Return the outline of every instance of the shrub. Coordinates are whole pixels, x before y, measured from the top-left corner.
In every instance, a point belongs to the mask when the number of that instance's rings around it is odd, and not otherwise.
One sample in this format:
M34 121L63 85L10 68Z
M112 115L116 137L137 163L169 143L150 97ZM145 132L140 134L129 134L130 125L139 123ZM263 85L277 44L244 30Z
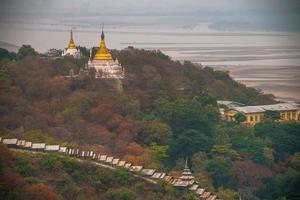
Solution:
M53 154L48 154L44 155L40 160L39 163L42 168L49 171L55 171L60 169L64 166L63 165L59 159L57 155Z
M129 180L129 176L128 172L124 169L117 169L116 171L115 169L114 175L118 183L118 184L123 185L127 185Z

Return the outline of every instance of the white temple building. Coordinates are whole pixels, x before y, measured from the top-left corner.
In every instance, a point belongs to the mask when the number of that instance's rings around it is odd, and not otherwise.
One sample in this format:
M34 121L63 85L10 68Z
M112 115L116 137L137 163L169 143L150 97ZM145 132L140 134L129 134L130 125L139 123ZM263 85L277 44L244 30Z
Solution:
M118 59L113 60L112 56L109 52L106 46L104 38L105 38L103 30L102 31L100 45L98 50L96 54L93 59L91 53L88 63L88 69L94 68L96 72L96 78L113 79L123 79L125 75L124 70L124 69L118 61Z
M73 33L71 29L70 35L70 39L67 49L66 47L62 54L62 56L71 56L78 59L81 58L81 54L80 49L77 48L74 42L73 37Z

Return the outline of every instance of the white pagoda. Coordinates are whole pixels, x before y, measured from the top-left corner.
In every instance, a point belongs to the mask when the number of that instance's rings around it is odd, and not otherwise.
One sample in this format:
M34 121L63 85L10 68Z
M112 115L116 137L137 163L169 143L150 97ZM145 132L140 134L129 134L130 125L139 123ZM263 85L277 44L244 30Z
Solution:
M94 68L96 72L96 78L111 79L123 79L125 74L124 69L118 61L118 59L113 60L112 56L109 52L106 46L105 42L105 38L103 30L102 31L100 45L98 50L96 54L93 59L91 53L88 63L88 67L89 69Z
M193 185L195 182L194 177L191 172L190 168L188 166L187 159L185 162L185 166L183 171L180 177L179 178L174 184L175 187L184 189L189 187Z
M81 58L81 54L80 49L77 48L74 42L73 37L73 33L71 29L70 36L70 40L67 48L63 51L62 56L71 56L77 59Z

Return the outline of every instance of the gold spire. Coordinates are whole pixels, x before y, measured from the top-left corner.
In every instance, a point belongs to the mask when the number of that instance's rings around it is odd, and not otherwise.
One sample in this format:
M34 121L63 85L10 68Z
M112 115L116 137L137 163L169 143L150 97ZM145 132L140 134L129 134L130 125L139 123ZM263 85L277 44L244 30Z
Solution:
M70 49L75 49L76 48L75 44L73 40L73 33L71 29L70 35L70 39L68 47Z
M105 42L104 37L105 39L104 33L102 28L101 39L100 46L94 58L94 59L99 60L112 60L112 57L107 48Z

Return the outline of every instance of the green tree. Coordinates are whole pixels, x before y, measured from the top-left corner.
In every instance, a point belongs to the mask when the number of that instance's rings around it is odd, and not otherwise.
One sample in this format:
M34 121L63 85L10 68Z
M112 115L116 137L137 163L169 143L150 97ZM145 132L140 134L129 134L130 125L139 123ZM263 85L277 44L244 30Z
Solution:
M172 136L172 132L170 127L166 123L162 122L159 120L155 119L155 120L148 121L144 123L143 124L143 130L138 136L140 141L145 144L148 145L152 143L155 143L159 145L165 145L169 144L170 141Z
M134 116L138 114L140 108L140 104L139 101L132 96L131 95L127 95L123 94L123 95L117 97L115 103L114 102L114 107L115 111L119 113L124 116Z
M7 69L1 67L0 70L0 89L8 89L10 87L11 83L10 76L9 78L9 73Z
M8 50L1 48L0 49L0 60L6 59L11 60L11 59L15 59L15 53L11 52L8 51Z
M274 120L279 120L280 118L280 112L276 111L267 110L264 114L264 118L265 122L267 120L276 121Z
M216 188L226 185L229 177L229 172L231 168L232 164L232 163L229 158L227 158L220 156L215 156L207 163L206 168L207 172L208 171L211 176L213 180L213 183Z
M116 179L119 184L125 186L123 185L127 185L129 181L129 175L127 171L123 169L116 169L114 173Z
M234 118L237 123L239 124L245 121L246 121L246 117L243 113L237 112L239 113L235 114Z
M268 147L264 147L263 152L265 160L265 163L271 165L274 161L275 157L274 159L274 150Z
M23 136L24 138L24 139L34 142L42 142L50 144L53 143L51 144L57 143L57 141L47 133L45 132L40 131L42 130L37 129L35 130L31 130L27 132L25 132Z
M90 57L90 53L89 49L88 49L85 47L80 46L78 47L80 50L81 54L85 57L89 58Z
M253 157L253 158L256 162L263 163L265 162L264 152L264 148L268 146L267 142L261 138L257 137L254 136L254 134L253 130L246 127L237 127L237 126L228 130L232 133L230 133L230 143L232 144L232 148L237 151L239 152L250 153Z
M173 136L179 135L185 130L197 130L202 132L208 135L210 134L214 125L218 122L219 116L218 110L216 108L208 106L204 108L201 103L196 98L188 99L178 98L174 102L170 102L166 101L161 105L157 111L160 118L168 124L172 128Z
M41 159L39 163L41 167L42 168L53 172L59 170L63 167L63 164L61 163L59 158L58 155L52 154L48 154L44 155Z
M217 193L219 198L223 199L224 200L238 200L238 196L237 192L236 192L233 190L227 188L225 189L221 187L222 188L219 188Z
M299 132L300 128L300 124L298 123L283 123L271 122L267 122L265 123L261 123L256 125L255 128L256 135L262 136L266 139L270 140L272 144L271 143L272 149L276 150L275 151L275 156L280 159L284 158L286 155L290 154L294 154L294 153L299 151L300 147L300 136Z
M124 188L121 188L119 195L120 196L120 200L127 200L132 199L130 197L132 196L130 190L126 188L122 187Z
M34 48L31 47L31 45L22 45L22 46L19 50L17 54L17 59L20 60L30 55L31 56L36 56L37 54L37 53Z
M236 159L241 159L241 157L239 153L233 149L231 145L227 144L228 145L214 145L211 151L212 151L213 154L217 156L222 156L227 157L233 160Z
M158 145L154 143L150 144L150 145L148 149L149 149L149 150L157 160L162 161L162 160L167 158L170 156L167 153L169 149L169 146L166 146Z
M195 153L199 151L201 151L208 152L211 147L211 139L204 134L199 131L195 130L184 130L181 135L180 135L173 139L170 145L170 152L172 157L176 159L179 158L183 158L190 157Z

